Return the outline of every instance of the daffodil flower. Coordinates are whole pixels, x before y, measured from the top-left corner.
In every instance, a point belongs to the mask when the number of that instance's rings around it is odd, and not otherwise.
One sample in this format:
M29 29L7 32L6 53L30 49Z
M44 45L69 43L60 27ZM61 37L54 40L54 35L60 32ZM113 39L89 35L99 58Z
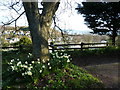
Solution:
M42 70L38 71L41 73L42 73Z
M34 61L31 62L34 64Z
M51 67L48 68L51 69Z
M42 68L45 68L45 65L43 65Z
M48 67L50 64L51 63L48 63Z
M32 72L30 71L28 71L27 74L31 76L32 76Z

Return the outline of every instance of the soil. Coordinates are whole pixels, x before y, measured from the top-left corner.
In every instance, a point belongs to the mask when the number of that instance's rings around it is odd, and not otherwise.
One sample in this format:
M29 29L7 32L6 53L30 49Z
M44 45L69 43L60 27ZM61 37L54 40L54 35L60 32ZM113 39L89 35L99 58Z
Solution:
M107 57L109 56L105 57L100 57L98 56L94 57L90 56L92 57L74 57L73 63L81 67L86 70L91 74L96 77L104 83L106 89L107 88L115 88L120 89L120 80L119 80L120 78L119 73L120 69L119 67L120 61L119 62L120 58L120 57L116 56L118 57L111 56Z

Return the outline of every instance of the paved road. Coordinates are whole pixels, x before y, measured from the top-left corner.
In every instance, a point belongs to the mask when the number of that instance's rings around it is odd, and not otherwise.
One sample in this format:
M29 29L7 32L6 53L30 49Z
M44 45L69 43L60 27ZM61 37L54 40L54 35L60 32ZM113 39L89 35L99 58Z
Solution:
M94 76L98 78L103 81L104 85L105 83L106 88L120 88L119 86L120 84L120 79L119 81L120 77L120 75L119 77L120 73L119 75L120 68L118 68L118 67L120 63L116 63L118 62L114 63L104 64L97 65L93 65L85 66L83 68L85 69Z

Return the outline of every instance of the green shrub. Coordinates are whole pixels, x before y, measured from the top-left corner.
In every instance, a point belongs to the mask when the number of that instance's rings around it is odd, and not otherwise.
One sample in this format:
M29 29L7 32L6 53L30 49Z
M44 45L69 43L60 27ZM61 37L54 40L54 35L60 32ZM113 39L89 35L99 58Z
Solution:
M23 46L27 46L32 44L32 42L30 38L26 36L24 36L20 39L21 40L17 42L12 45L18 46L23 45Z
M19 49L22 51L30 51L31 53L32 49L32 42L30 38L26 36L24 36L20 39L21 40L17 42L12 44L14 46L21 46Z
M67 52L73 57L87 57L100 56L111 56L118 55L120 51L120 48L119 47L109 46L109 47L98 49L87 49L82 51L80 50L76 50L72 52Z
M2 43L2 47L6 47L10 45L9 43Z

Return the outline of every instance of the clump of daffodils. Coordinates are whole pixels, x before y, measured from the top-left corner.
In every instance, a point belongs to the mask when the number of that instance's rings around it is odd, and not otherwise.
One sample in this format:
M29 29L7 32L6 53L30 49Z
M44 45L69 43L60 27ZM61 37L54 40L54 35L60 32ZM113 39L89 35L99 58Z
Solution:
M38 57L37 61L28 61L30 62L26 61L23 61L18 58L19 59L13 59L8 63L9 67L8 70L9 70L21 73L21 74L23 77L30 76L36 76L36 74L41 74L44 70L46 67L45 63L43 63L41 59L41 62L39 58ZM28 57L29 57L33 55L29 53L27 56Z
M50 59L50 64L49 69L51 69L51 67L58 68L63 68L67 66L68 64L68 62L69 64L71 60L70 55L66 54L68 53L60 52L53 52L55 53L51 53L52 57L51 61ZM48 63L48 65L49 65L49 64Z
M43 76L45 69L47 69L47 66L46 65L48 64L44 63L38 59L37 61L31 61L27 62L29 61L24 61L24 62L19 59L15 60L17 59L12 59L9 63L8 62L9 66L8 70L13 71L17 73L21 74L21 76L25 78L30 78L28 79L33 80L34 83L37 77L39 79L42 74Z
M70 61L70 55L69 55L62 53L54 52L56 53L52 53L52 57L49 61L48 59L46 63L45 60L40 60L39 58L35 61L23 61L19 59L13 59L8 63L10 67L8 70L9 70L21 73L21 76L25 77L28 76L32 76L30 77L34 78L38 77L38 79L40 75L44 73L44 71L49 70L55 69L58 68L64 68ZM28 57L28 58L32 56L33 55L29 53L27 57Z

